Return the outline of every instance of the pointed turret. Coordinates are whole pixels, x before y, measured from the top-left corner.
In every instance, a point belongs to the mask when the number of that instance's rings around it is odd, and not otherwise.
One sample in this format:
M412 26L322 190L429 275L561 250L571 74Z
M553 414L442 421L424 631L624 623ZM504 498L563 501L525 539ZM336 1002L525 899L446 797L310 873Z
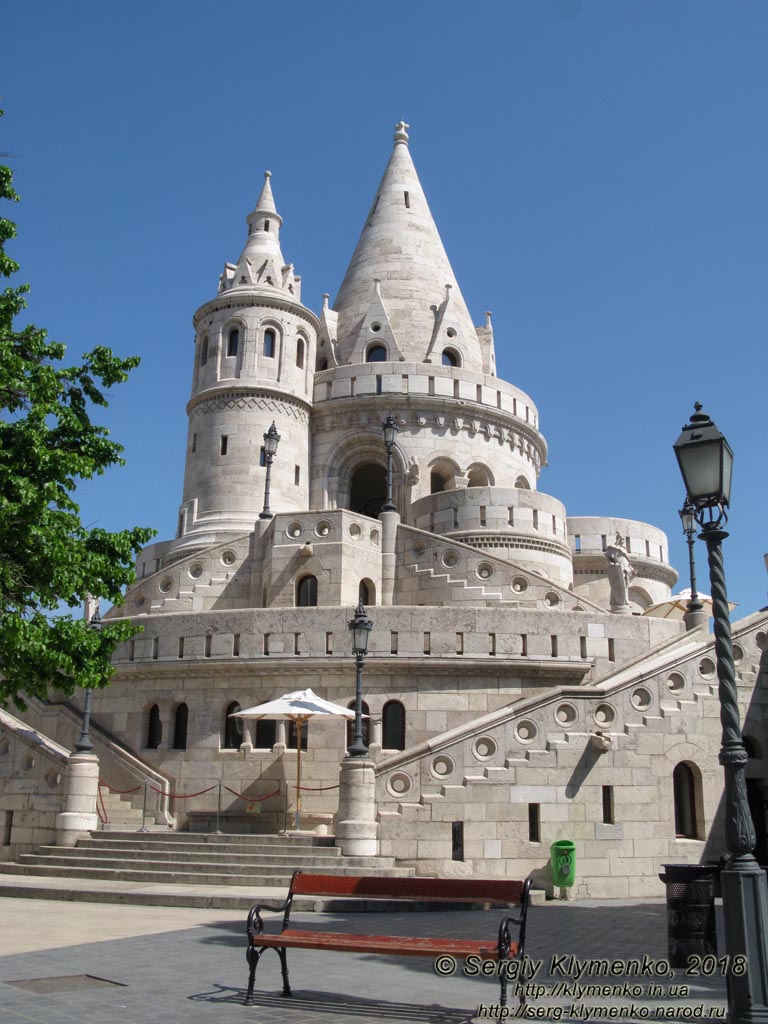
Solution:
M482 371L483 365L479 340L430 211L409 151L407 125L402 121L395 127L394 148L334 305L338 318L338 346L341 363L364 362L371 346L385 344L388 361L429 362L441 364L446 348L468 369ZM385 332L382 313L387 315Z
M288 291L298 299L298 278L294 277L292 265L285 264L280 245L279 234L283 220L277 211L270 183L271 173L268 169L264 174L264 184L253 211L247 216L248 236L245 246L237 264L227 264L222 278L221 291L231 288L260 286Z

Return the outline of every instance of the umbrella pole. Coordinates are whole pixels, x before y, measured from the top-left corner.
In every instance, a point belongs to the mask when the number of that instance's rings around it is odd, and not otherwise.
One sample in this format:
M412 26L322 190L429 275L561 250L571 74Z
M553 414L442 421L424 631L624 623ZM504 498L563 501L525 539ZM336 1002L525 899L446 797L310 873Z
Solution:
M297 759L296 806L295 829L300 831L301 811L301 760L302 738L304 720L300 716L297 720Z

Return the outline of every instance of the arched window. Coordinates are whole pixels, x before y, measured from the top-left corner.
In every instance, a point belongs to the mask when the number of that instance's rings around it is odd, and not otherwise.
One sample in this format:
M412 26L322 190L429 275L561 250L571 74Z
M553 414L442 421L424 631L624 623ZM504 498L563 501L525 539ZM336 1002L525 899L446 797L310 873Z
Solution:
M492 486L492 481L488 469L481 465L473 465L468 472L468 487L475 487Z
M174 733L173 748L179 750L185 750L187 746L188 714L188 707L186 703L181 703L176 707L174 722Z
M147 749L157 749L160 745L162 738L162 723L160 717L160 711L158 705L154 704L150 709L148 719L147 741L146 745Z
M276 721L268 719L261 719L256 721L255 738L255 747L261 749L270 749L275 745L276 739Z
M296 607L316 607L318 602L317 578L312 575L305 575L298 580L296 586Z
M368 348L366 355L366 362L380 362L387 361L387 348L381 344L374 344Z
M275 356L276 338L276 332L270 328L264 332L263 355L268 358L272 358Z
M386 471L384 465L372 463L365 463L354 470L350 480L349 509L374 518L378 516L385 501L387 492Z
M208 352L209 340L206 334L202 339L201 344L199 360L199 364L202 368L207 362L208 356Z
M461 358L458 352L455 349L447 348L443 350L441 359L442 365L453 367L461 367Z
M515 481L514 488L521 489L530 490L530 485L527 479L523 476L519 476Z
M300 337L297 342L296 357L296 366L303 369L305 358L305 341Z
M239 347L239 329L234 328L229 331L228 337L227 356L230 357L237 356Z
M676 835L681 838L700 839L700 809L701 805L700 784L695 767L685 762L680 762L673 770L673 787Z
M346 740L347 750L352 745L354 738L354 728L355 724L354 719L347 720ZM370 719L365 717L362 720L362 736L365 746L369 747L370 725ZM362 700L361 707L362 715L369 715L369 708L366 702ZM355 706L354 700L347 704L348 709L354 710Z
M364 606L371 606L376 604L375 584L369 579L362 579L359 584L358 600L362 602Z
M243 720L239 718L232 718L231 715L241 710L239 703L235 701L230 703L226 708L224 724L224 736L223 749L239 749L243 741Z
M433 494L443 492L446 488L444 479L440 473L432 472L430 476L430 493Z
M390 700L384 704L382 715L382 745L384 749L394 749L401 750L405 749L405 708L399 700Z
M291 720L289 723L287 745L288 749L297 749L297 744L298 730L296 722ZM309 722L305 720L302 727L301 750L306 752L307 748Z

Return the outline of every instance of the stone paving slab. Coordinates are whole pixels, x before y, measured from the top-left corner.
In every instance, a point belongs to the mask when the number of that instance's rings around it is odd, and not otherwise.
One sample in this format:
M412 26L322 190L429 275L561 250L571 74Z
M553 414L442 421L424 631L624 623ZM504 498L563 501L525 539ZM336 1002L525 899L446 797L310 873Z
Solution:
M246 982L244 916L241 912L104 906L1 899L0 1024L116 1024L186 1024L252 1022L260 1024L337 1024L481 1024L485 1020L499 1020L497 980L464 976L461 963L453 976L439 977L431 960L292 950L288 957L294 998L282 999L278 958L267 951L257 971L257 1007L242 1006ZM581 963L590 959L628 960L645 956L655 963L666 958L666 908L662 900L555 902L531 908L526 953L543 964L535 980L547 989L529 1000L530 1013L541 1019L569 1021L587 1019L571 1013L570 1006L619 1007L623 1020L716 1019L709 1011L724 1009L725 988L722 977L685 979L678 969L672 978L607 976L602 968L588 980L590 984L641 985L643 998L552 995L552 986L573 983L563 975L570 963L559 959L575 953ZM500 910L429 913L346 915L294 915L295 922L341 930L396 930L403 934L459 935L482 938L496 933ZM94 988L69 982L70 991L36 993L8 983L41 978L70 978L85 974L119 984ZM658 1008L691 1011L701 1005L701 1016L657 1017ZM670 985L690 983L688 995L670 996ZM661 994L649 996L649 984L658 982Z

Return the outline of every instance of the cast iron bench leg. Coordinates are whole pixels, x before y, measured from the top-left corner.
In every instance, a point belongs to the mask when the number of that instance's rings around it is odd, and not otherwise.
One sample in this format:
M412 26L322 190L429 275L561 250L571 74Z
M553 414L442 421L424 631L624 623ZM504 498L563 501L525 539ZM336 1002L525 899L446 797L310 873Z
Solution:
M287 949L278 946L277 950L281 963L281 970L283 982L283 996L291 996L292 994L289 982L289 978L287 964Z
M500 1007L506 1007L507 1003L507 980L506 967L505 964L499 975L500 985Z
M256 967L265 948L258 949L250 944L245 954L249 965L249 975L247 992L244 1005L249 1006L254 1005L253 993L254 989Z

